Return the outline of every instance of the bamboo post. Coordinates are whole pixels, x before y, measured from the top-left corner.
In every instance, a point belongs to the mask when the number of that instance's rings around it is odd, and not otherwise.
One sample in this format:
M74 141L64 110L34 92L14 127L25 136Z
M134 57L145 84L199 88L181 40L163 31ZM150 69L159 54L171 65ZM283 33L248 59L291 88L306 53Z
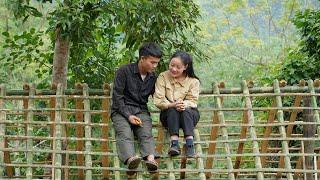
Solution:
M62 165L65 167L61 170L63 170L62 179L67 180L69 180L69 153L63 153L62 156ZM68 126L69 125L66 124L62 125L62 138L63 136L62 145L62 150L67 151L68 151ZM67 96L64 96L63 99L63 108L67 108L68 106L68 100ZM67 113L66 111L62 111L62 122L66 122L67 120Z
M33 100L35 93L35 87L33 83L30 88L28 101L28 105L27 120L27 134L26 132L27 137L27 141L26 143L28 151L33 149L33 140L30 136L34 135L33 134L33 128L31 123L29 123L33 121ZM33 152L31 151L29 151L25 154L27 154L27 162L28 166L26 170L26 178L28 179L32 179L32 166L31 168L33 161Z
M320 176L320 171L319 173L320 167L320 157L318 157L317 160L317 169L318 171L317 176Z
M52 123L53 124L49 125L50 127L50 135L52 138L56 137L56 131L55 118L56 114L55 111L50 111L50 120ZM51 165L54 166L55 164L55 153L52 153L48 155L47 160L49 163L51 160ZM49 101L50 107L51 108L56 108L56 97L51 97ZM56 146L55 143L57 142L53 139L51 142L51 149L54 150ZM55 169L53 168L51 168L51 173L52 179L55 179L54 175L55 173ZM54 83L53 85L52 83L51 90L55 90L57 94L57 87ZM49 175L49 170L48 173Z
M114 156L113 159L113 164L114 168L118 169L120 166L120 164L118 156ZM116 142L114 140L112 143L112 149L114 154L117 154ZM115 179L116 180L121 180L120 172L118 171L114 171ZM112 138L115 139L115 132L113 128L112 131Z
M230 152L230 147L228 142L224 142L224 147L227 157L227 167L230 171L228 174L228 176L230 180L234 180L235 178L233 171L233 166L231 157L228 155L232 154ZM222 136L223 140L228 140L228 134L226 126L226 121L225 123L224 115L223 111L219 110L218 110L217 115L218 113L218 117L220 120L221 124ZM219 97L215 97L215 105L217 109L220 109L222 108L222 103L220 98ZM219 88L217 84L215 84L214 86L213 93L219 95L220 93Z
M76 126L76 134L77 138L83 138L84 136L84 126L80 124ZM83 98L76 98L75 101L75 108L78 110L82 110L84 109L83 102ZM77 163L76 161L77 166L84 166L84 155L82 154L77 154ZM84 121L83 112L79 111L77 111L75 116L76 122L82 122ZM83 151L84 149L84 141L82 140L77 140L76 145L76 150L79 151ZM82 169L78 169L78 178L79 180L83 180L84 178L84 170ZM82 86L80 83L75 85L75 88L82 91Z
M23 101L23 109L26 110L28 109L29 105L29 99L24 98ZM27 90L30 95L30 88L29 84L24 84L23 86L23 90ZM28 111L24 111L24 120L27 121L28 115ZM28 126L29 125L25 124L24 129L24 135L28 136L27 135L27 130Z
M276 110L269 110L268 118L267 123L268 124L272 124L274 122L276 114ZM262 152L264 154L268 152L269 140L262 140L261 147L261 154ZM265 129L263 137L266 138L270 137L270 135L272 132L272 128L271 126L267 126ZM263 168L266 162L266 158L267 158L266 156L262 156L261 159L261 164ZM276 105L276 103L274 99L273 100L272 107L275 107Z
M181 152L181 162L180 169L185 169L186 167L187 158L186 155L186 148L184 145ZM180 179L185 179L185 171L181 171L180 174Z
M246 138L248 129L246 126L241 127L240 140ZM242 120L242 124L248 124L248 113L250 113L246 110L243 111ZM237 155L234 167L234 169L238 169L240 168L241 160L242 157ZM237 154L242 154L244 146L244 142L239 142L238 148L237 150ZM253 82L251 81L250 85L247 85L249 89L253 87ZM252 103L252 97L250 97L250 103ZM238 174L236 171L235 174L236 179ZM248 108L246 103L245 106L247 108Z
M14 174L14 168L11 166L7 166L6 169L6 171L8 178L13 178ZM4 151L4 163L10 164L11 163L10 156L10 152L8 151ZM6 95L5 87L6 86L2 85L1 90L1 96L4 98ZM9 142L8 144L8 140L5 136L4 141L4 147L7 148L8 148ZM2 120L6 121L6 114L5 112L1 112ZM0 103L2 103L1 108L4 108L5 100L3 99L2 98ZM7 125L3 124L4 130L4 134L2 135L5 135L5 126ZM2 140L1 143L3 142Z
M201 180L205 180L206 178L204 171L203 173L204 167L203 159L201 157L197 157L197 168L199 171L199 179ZM194 129L195 141L200 141L200 134L198 130L199 129ZM196 145L196 150L197 154L201 155L203 154L201 146L198 142Z
M85 138L87 139L91 138L91 126L89 125L91 122L91 115L89 111L90 109L90 100L87 98L89 97L88 86L87 84L83 84L83 94L84 98L83 103L84 101L84 112L85 128ZM91 180L92 178L92 169L91 171L92 165L92 159L90 153L92 149L92 145L91 140L86 140L85 143L85 165L87 169L86 170L85 179L87 180Z
M5 142L4 138L6 126L7 125L3 123L3 125L1 122L0 127L0 148L5 148ZM4 167L5 167L4 163L6 163L4 159L5 152L1 151L0 152L0 179L4 178L3 177L4 171ZM2 83L0 86L0 109L3 109L4 107L5 99L4 101L5 93L5 87ZM4 111L0 111L0 121L5 121L6 119L6 113ZM7 171L8 173L8 170Z
M219 132L220 127L219 126L215 126L211 128L210 137L210 141L215 141L217 139ZM210 143L209 146L207 153L209 155L215 154L216 148L216 143ZM219 116L218 115L218 111L213 111L213 114L212 123L216 125L216 124L220 124ZM205 169L209 169L213 168L213 157L208 157L206 160L206 162ZM210 178L212 174L210 172L206 172L206 178L208 179ZM217 97L220 98L221 104L223 104L223 97ZM213 94L214 92L214 84L212 84ZM224 88L224 85L223 86Z
M303 125L303 137L310 138L310 140L306 140L302 143L304 143L304 147L305 153L314 153L315 143L315 141L311 139L317 138L315 137L316 131L316 126L313 124ZM304 103L305 107L310 107L317 108L317 104L316 100L314 87L313 82L314 81L310 80L309 79L308 84L309 91L312 96L310 97L305 97L304 99ZM318 110L313 110L309 109L311 110L304 110L304 121L307 122L319 122L319 115ZM314 169L314 164L313 157L311 156L306 156L305 159L305 167L307 170ZM308 180L312 180L315 178L314 177L313 173L306 173L305 175Z
M285 155L284 159L285 163L285 167L287 170L291 170L292 168L291 169L290 157L287 155L289 154L288 141L284 140L281 141L282 145L282 151ZM284 123L283 110L279 109L278 109L277 114L277 118L279 123ZM286 130L284 126L282 124L280 127L279 125L279 130L281 138L286 138ZM278 94L280 94L281 93L279 84L278 80L275 80L273 86L274 84L274 92ZM276 98L276 104L278 108L280 108L284 107L282 105L282 100L280 95L277 95ZM287 179L292 180L293 178L293 176L291 172L287 172Z
M62 171L61 167L62 163L62 156L60 152L62 149L62 139L61 141L62 135L62 124L61 126L62 118L62 113L61 109L63 108L63 88L61 84L58 84L56 94L56 102L55 111L56 109L55 118L55 136L53 137L59 138L54 140L55 141L53 150L57 151L58 153L54 153L54 157L52 163L55 165L54 170L54 176L53 176L55 180L59 180L62 179Z
M318 85L319 83L320 82L316 82L320 80L315 80L315 82L311 81L313 80L309 80L308 83L308 87L310 92L312 96L311 97L311 104L313 108L318 108L317 103L317 97L315 91L315 86L314 84ZM316 129L316 131L319 139L320 135L320 127L319 123L320 125L319 111L316 109L314 109L312 114L313 116L313 121L311 121L317 123L317 126L315 127L315 126L312 128L317 128ZM316 138L315 135L314 138Z
M161 153L162 153L163 148L164 140L164 129L161 124L160 119L158 122L158 129L157 142L163 142L163 143L159 143L156 147L156 152ZM155 174L152 179L157 180L155 179L159 179L159 172L155 173ZM156 160L159 165L160 163L160 158Z
M250 110L252 107L251 101L248 95L250 95L248 87L246 81L242 81L241 85L243 90L243 94L248 96L245 97L245 106L249 108L248 113L248 117L249 131L250 136L253 141L252 143L253 145L253 153L257 154L261 153L259 151L259 145L257 140L254 140L257 138L256 131L255 126L254 128L255 120L253 110ZM256 156L255 159L255 166L257 169L261 169L262 167L260 156ZM260 180L264 179L263 172L258 172L257 175L257 179Z
M314 95L316 95L315 88L319 88L320 84L320 80L318 79L316 79L313 84L313 86L309 87L310 89L311 95L313 95L312 98L312 103L313 107L318 107L317 104L317 100L320 100L316 98L318 97ZM320 137L320 124L319 126L320 122L319 112L318 110L314 110L314 116L316 123L317 121L317 126L316 126L318 138ZM311 84L311 81L310 82Z
M172 157L170 157L165 160L166 161L167 169L169 170L168 175L168 179L171 180L175 180L175 176L174 172L170 171L171 170L175 169L174 168ZM165 139L170 139L169 135L170 137L169 133L165 133L165 137L166 135Z
M289 122L291 123L295 121L297 117L298 113L298 110L292 110L292 112L290 116ZM299 107L301 106L302 96L296 96L295 99L293 106L294 107ZM291 136L293 129L294 125L293 124L289 124L287 128L287 137L291 137Z
M320 122L320 118L318 118L316 120L318 125L317 126L317 130L318 140L320 136L320 125L318 124L320 124L319 120ZM318 167L314 169L320 170L320 157L317 157L316 159L317 163L316 161L316 167ZM314 88L319 88L320 84L320 80L318 79L317 78L314 82ZM320 172L318 171L317 175L316 173L316 178L314 179L318 180L316 179L320 176ZM314 98L316 99L316 104L318 100L319 102L319 97L316 97L318 98ZM315 114L318 114L317 116L319 117L319 112L318 110L318 113ZM319 154L319 151L318 152Z
M247 132L248 128L244 126L241 129L240 135L240 139L245 139L247 135ZM243 113L242 122L242 124L248 124L248 112L246 109ZM234 169L238 169L240 168L241 160L242 157L241 156L237 156L236 159L234 167ZM238 148L237 150L237 154L242 154L244 146L244 142L239 142ZM236 171L235 173L235 177L237 177L238 173Z
M174 168L172 158L168 158L166 161L168 171L169 170L173 170ZM175 176L174 172L170 171L168 175L168 179L171 180L175 180Z
M298 112L297 110L292 110L292 112L290 116L289 122L291 123L295 121L297 116ZM293 106L294 107L300 107L302 98L302 96L296 96ZM294 125L292 124L291 124L287 126L287 130L286 133L287 137L291 137L291 136L293 129ZM280 157L279 168L283 168L284 166L284 157L282 156ZM277 177L280 178L282 173L281 172L277 172ZM290 142L289 140L288 143ZM297 166L296 167L297 169Z
M107 111L102 113L102 123L107 125L109 124L110 114L110 98L109 100L110 94L110 85L108 84L104 84L103 87L104 92L105 96L109 99L103 99L102 102L102 110ZM102 129L102 138L105 139L109 139L109 126L103 126ZM110 158L106 155L104 156L102 156L102 167L107 167L109 166L109 162L108 158ZM108 152L109 150L108 142L102 142L102 148L103 152ZM104 170L102 171L103 177L104 180L109 179L109 172L108 170Z
M305 153L305 148L304 150L305 144L304 146L304 141L301 141L301 153L303 154L301 158L302 162L301 165L302 163L302 169L305 170L306 170L306 159L304 155ZM306 180L310 180L308 179L307 179L307 175L304 171L303 175L304 179Z

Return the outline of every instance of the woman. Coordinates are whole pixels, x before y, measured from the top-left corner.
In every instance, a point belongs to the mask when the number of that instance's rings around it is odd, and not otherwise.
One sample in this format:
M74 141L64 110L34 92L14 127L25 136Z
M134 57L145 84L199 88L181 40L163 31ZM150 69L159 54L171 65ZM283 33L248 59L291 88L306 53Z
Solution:
M160 116L160 120L163 126L168 128L171 141L171 145L168 154L172 156L180 155L179 138L179 128L183 129L185 141L186 141L186 157L194 157L193 131L200 117L197 107L197 103L200 90L200 83L199 79L194 73L192 57L188 53L181 51L176 51L170 59L169 70L161 73L158 78L155 87L154 101L156 106L161 110Z

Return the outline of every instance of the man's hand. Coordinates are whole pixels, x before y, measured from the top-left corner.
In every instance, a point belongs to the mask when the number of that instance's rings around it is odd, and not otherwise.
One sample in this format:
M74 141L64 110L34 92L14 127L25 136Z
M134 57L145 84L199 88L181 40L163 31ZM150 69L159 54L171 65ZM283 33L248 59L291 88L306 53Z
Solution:
M130 115L128 119L131 124L137 125L141 126L142 124L142 123L141 119L134 115Z

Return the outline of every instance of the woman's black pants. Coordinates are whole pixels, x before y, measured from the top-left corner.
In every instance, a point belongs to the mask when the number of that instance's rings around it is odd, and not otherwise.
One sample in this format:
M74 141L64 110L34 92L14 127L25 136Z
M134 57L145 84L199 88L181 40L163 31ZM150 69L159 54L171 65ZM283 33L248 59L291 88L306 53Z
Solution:
M200 116L199 111L195 108L187 108L183 111L179 112L174 108L171 108L161 111L160 116L160 120L163 126L167 128L168 128L170 136L174 135L178 135L179 137L179 128L182 128L184 133L184 137L190 136L194 136L193 131L200 118Z

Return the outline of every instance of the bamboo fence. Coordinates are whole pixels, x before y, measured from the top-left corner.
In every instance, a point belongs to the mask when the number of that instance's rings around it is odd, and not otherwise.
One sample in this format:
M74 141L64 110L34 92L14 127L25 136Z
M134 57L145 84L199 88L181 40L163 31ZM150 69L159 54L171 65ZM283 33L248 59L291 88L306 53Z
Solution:
M243 81L239 88L226 88L224 83L214 84L211 90L202 90L199 101L199 107L201 118L195 130L195 147L197 154L196 158L186 158L183 151L179 157L170 158L167 154L169 139L167 132L158 121L159 111L150 104L153 121L153 131L156 142L156 149L161 155L159 161L159 170L151 174L147 172L143 163L138 167L136 176L128 178L137 179L285 179L318 179L320 172L320 136L319 99L320 93L319 80L305 82L301 81L298 86L287 86L284 81L279 82L275 80L272 87L254 87L252 82ZM26 85L20 90L7 90L4 84L0 86L0 179L117 179L127 178L126 174L127 168L118 159L117 152L110 114L111 94L109 85L105 84L102 89L91 89L85 84L78 84L72 89L63 90L60 85L47 90L37 90L34 85ZM183 144L183 138L179 141Z

